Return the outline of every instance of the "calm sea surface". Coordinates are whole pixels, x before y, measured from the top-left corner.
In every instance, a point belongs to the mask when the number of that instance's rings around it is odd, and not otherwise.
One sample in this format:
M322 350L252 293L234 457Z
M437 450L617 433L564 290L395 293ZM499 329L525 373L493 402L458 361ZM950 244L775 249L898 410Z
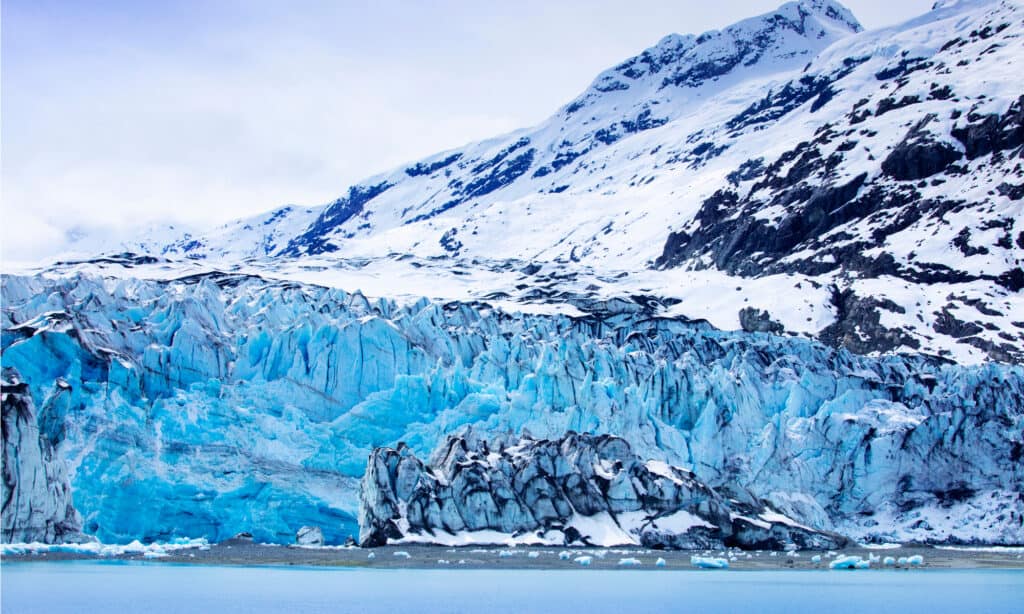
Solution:
M53 563L6 563L0 569L3 613L136 612L147 614L207 612L222 614L237 612L397 612L406 613L455 612L492 613L555 612L574 613L703 612L857 612L1024 612L1024 570L938 571L808 571L538 570L358 570L313 568L217 567L89 562Z

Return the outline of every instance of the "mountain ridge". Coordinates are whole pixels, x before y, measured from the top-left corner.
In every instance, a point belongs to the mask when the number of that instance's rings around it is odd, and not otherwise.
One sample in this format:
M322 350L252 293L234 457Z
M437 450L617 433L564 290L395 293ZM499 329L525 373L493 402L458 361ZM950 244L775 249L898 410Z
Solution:
M724 329L742 329L756 312L778 333L813 337L859 353L921 352L963 362L1024 360L1024 324L1014 314L1024 309L1021 140L1024 127L1014 67L1024 52L1017 30L1024 27L1019 3L993 0L946 3L904 24L866 33L837 1L808 0L701 35L672 35L599 75L585 91L540 125L441 153L369 178L321 209L288 207L199 236L192 234L162 243L144 239L130 249L185 263L182 268L246 269L265 276L353 288L379 286L370 276L389 274L393 283L372 294L499 302L509 309L590 310L592 305L644 296L661 304L656 315L708 320ZM717 297L731 288L741 288L743 297L728 301ZM515 273L536 268L542 276Z

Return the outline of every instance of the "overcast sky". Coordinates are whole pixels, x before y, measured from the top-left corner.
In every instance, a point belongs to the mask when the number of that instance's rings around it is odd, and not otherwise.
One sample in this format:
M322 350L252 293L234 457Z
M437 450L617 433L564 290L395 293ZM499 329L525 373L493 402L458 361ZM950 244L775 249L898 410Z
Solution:
M779 6L779 0L530 0L338 1L191 0L6 0L2 1L2 251L10 262L55 254L74 232L119 231L157 220L208 226L289 203L317 205L335 198L360 179L444 149L540 122L585 88L599 72L657 42L663 35L716 29ZM849 0L845 3L868 29L892 24L928 10L932 0Z

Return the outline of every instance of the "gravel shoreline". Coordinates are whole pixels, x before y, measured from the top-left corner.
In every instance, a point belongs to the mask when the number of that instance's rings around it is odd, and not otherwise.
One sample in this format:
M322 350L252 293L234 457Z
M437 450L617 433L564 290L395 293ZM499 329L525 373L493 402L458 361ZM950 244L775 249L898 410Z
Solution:
M261 544L236 539L216 544L181 549L156 557L136 553L105 556L73 552L45 552L3 555L3 563L88 560L109 561L140 561L169 564L268 566L300 566L391 569L578 569L584 566L576 559L587 556L590 569L627 569L634 570L697 569L691 562L692 556L726 559L730 570L829 570L830 562L843 555L858 556L871 561L871 570L984 569L1024 569L1024 548L1010 548L1000 551L938 548L912 545L884 549L855 547L832 552L806 551L793 552L745 551L682 551L652 550L634 547L582 548L476 546L453 547L414 545L371 548L341 547L307 547ZM910 557L915 555L923 557L922 565L884 566L885 557Z

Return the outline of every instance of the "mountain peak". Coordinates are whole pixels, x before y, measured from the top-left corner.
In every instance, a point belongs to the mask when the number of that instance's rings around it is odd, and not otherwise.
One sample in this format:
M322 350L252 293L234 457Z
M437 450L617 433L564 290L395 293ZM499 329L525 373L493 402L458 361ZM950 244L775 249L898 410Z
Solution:
M629 89L634 83L649 80L659 89L670 87L699 87L738 69L767 65L789 64L805 60L839 39L862 31L862 27L850 11L834 0L802 0L784 4L774 11L740 21L721 30L711 30L698 35L671 34L663 38L655 46L601 74L587 91L604 93Z

